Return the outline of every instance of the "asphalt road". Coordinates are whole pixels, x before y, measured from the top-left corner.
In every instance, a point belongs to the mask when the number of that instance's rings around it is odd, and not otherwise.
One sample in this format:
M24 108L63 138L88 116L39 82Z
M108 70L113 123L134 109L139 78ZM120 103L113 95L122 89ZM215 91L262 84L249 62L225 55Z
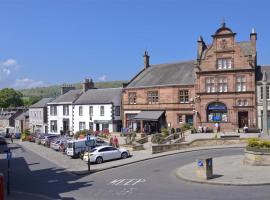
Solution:
M15 152L15 157L12 161L11 187L13 192L14 190L29 193L33 193L42 196L46 196L52 199L81 200L120 200L124 199L139 200L175 200L213 200L234 200L269 199L269 190L270 186L219 186L191 183L184 182L176 178L174 174L176 168L185 164L192 162L197 158L207 156L217 157L222 156L243 154L243 149L236 148L232 149L206 150L174 155L155 159L109 170L85 176L78 176L65 172L50 162L40 157L35 154L13 146L13 152ZM6 160L0 160L0 171L6 172ZM7 199L12 199L12 195Z

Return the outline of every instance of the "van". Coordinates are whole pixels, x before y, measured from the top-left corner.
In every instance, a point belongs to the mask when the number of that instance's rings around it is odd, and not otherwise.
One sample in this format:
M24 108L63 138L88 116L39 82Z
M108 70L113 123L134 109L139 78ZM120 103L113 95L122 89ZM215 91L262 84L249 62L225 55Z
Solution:
M84 153L84 152L90 148L94 148L98 146L107 145L108 143L99 138L93 137L92 138L91 136L90 141L86 141L86 138L82 139L75 140L71 140L67 142L66 154L69 156L74 157L72 158L78 157Z

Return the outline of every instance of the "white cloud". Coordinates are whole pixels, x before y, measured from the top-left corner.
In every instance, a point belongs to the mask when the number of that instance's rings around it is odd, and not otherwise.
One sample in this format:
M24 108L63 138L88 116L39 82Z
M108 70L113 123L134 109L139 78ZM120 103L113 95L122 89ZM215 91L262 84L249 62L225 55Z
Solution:
M7 59L7 60L1 63L1 65L8 68L9 67L18 67L19 66L16 60L14 59Z
M14 59L10 59L12 58L8 59L2 62L0 62L0 82L7 80L5 79L7 78L11 75L12 71L18 68L19 66L18 62Z
M38 81L27 78L22 78L24 79L16 79L14 84L13 87L19 89L24 89L31 88L40 87L46 85L42 82L44 81Z
M99 77L99 81L106 81L107 80L107 76L105 75L103 75Z

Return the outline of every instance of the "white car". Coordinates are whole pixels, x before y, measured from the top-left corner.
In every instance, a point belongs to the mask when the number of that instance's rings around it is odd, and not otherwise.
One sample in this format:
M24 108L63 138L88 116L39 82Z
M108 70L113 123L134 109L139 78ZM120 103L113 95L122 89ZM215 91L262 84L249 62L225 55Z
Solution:
M90 153L86 152L84 153L83 160L87 162L88 162L88 155L89 153L90 161L90 162L94 162L98 164L100 164L104 161L106 161L116 159L120 159L120 158L124 159L130 156L130 154L128 150L123 148L120 148L118 149L114 147L110 146L100 146L90 150Z

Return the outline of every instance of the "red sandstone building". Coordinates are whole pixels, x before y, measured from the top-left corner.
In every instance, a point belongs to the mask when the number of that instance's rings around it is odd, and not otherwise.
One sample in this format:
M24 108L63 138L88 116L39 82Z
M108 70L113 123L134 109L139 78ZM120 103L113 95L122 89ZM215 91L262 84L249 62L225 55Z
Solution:
M197 60L185 62L155 65L150 65L148 53L145 52L144 59L145 67L124 87L123 98L123 126L140 132L144 131L149 132L159 131L163 127L179 128L183 123L188 123L192 124L196 127L203 126L213 129L216 122L219 122L222 131L231 131L242 127L246 125L250 127L257 125L256 110L256 88L255 73L257 64L256 55L256 43L257 35L253 29L249 41L239 42L236 41L236 34L223 23L213 36L212 44L205 44L201 36L198 41L198 53Z

